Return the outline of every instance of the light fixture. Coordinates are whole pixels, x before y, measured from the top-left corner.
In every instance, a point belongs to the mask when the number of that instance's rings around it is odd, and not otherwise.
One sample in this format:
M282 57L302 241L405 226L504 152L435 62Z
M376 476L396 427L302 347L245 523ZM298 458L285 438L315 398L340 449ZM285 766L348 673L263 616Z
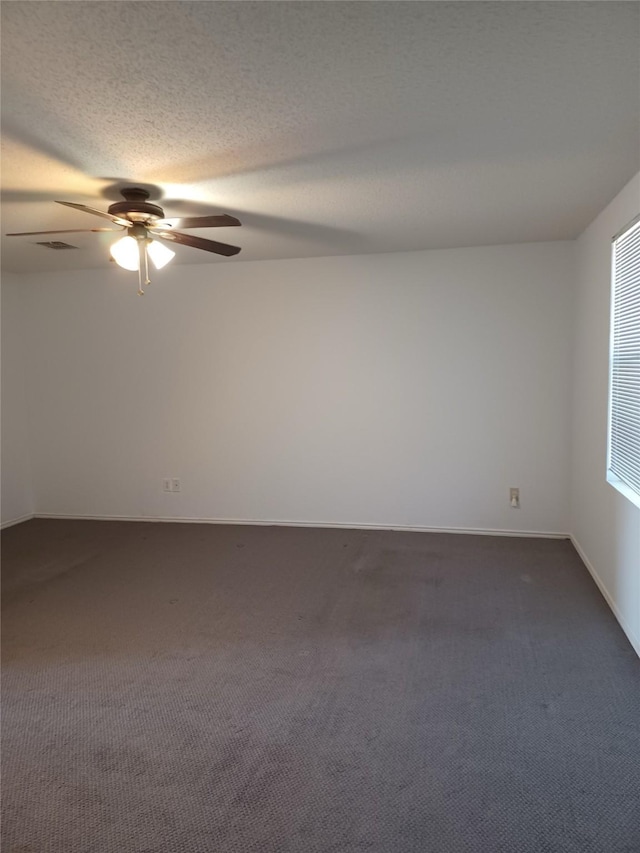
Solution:
M126 236L112 245L110 249L110 254L119 266L130 271L137 271L139 268L139 258L138 245L136 239L131 236Z
M144 285L150 284L148 273L148 260L149 256L157 269L161 269L175 256L174 252L162 244L150 238L146 229L143 225L137 224L129 229L129 234L112 245L110 249L110 254L117 264L126 270L138 272L139 285L138 294L143 295L142 267L144 267L145 277Z
M161 269L175 256L175 252L159 242L155 240L149 240L147 244L147 252L157 270Z

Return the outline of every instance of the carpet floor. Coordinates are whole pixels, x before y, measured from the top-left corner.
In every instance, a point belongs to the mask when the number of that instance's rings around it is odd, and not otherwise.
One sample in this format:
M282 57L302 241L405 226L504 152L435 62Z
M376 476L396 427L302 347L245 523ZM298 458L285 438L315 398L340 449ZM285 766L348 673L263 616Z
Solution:
M34 520L3 532L3 850L7 853L409 853L640 853L640 663L569 541L326 529Z

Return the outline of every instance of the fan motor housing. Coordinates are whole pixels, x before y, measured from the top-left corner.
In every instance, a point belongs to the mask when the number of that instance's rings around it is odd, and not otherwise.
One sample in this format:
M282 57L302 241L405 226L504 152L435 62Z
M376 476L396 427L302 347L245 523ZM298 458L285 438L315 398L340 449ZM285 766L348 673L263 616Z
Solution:
M109 214L116 216L122 216L134 222L147 223L152 223L164 218L164 210L159 206L148 202L149 194L146 190L135 188L121 190L126 200L112 204L108 209Z

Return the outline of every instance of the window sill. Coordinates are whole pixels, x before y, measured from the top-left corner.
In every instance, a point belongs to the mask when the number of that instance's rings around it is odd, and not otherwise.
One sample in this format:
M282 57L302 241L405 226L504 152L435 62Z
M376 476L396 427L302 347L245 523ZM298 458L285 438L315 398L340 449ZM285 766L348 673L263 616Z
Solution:
M640 509L640 496L632 489L621 480L610 472L607 472L606 478L608 483L639 509Z

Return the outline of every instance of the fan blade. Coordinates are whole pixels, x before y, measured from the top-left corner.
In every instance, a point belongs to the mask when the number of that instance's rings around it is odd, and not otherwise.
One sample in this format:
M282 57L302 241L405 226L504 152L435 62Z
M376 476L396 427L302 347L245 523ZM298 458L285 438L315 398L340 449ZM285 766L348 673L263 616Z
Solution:
M131 224L128 220L122 217L114 216L106 212L89 207L85 205L56 200L56 203L89 213L108 219L113 222L124 227L130 226Z
M181 233L182 232L155 230L151 229L151 233L160 238L170 241L226 256L231 256L240 252L240 248L226 244L195 236Z
M95 233L99 232L116 233L121 233L118 230L109 228L94 228L92 229L71 229L55 230L32 232L18 232L8 233L4 236L22 236L43 235L52 234L75 233Z
M154 227L158 228L169 227L184 228L188 229L195 228L240 226L241 222L237 218L227 215L213 215L209 216L180 218L168 218L155 223Z

